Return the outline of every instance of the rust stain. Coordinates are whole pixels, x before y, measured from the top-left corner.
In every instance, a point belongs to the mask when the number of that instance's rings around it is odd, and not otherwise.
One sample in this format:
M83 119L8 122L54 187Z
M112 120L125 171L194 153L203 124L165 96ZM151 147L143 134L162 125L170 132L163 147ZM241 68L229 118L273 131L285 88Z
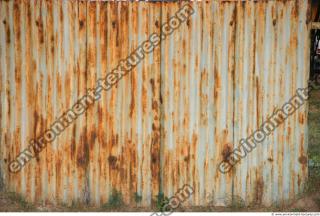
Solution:
M299 122L300 124L304 124L304 120L305 122L304 118L305 114L301 113L299 115Z
M84 28L84 24L85 24L84 20L79 20L79 25L80 29L83 29Z
M80 137L81 143L84 144L80 147L79 148L77 154L77 166L81 168L86 169L89 162L89 144L87 143L86 128L85 128L82 133Z
M130 111L130 116L132 119L133 115L133 114L135 110L135 88L133 88L131 92L131 96ZM133 75L132 77L132 81L131 83L133 87L135 84L135 79Z
M90 149L93 149L93 147L95 143L96 137L97 139L97 135L96 131L92 131L91 133L90 142Z
M274 18L272 24L273 22L273 26L275 26L277 24L277 20L275 19Z
M263 179L259 178L258 178L255 183L255 200L256 204L260 205L262 202L263 195L264 189L264 183Z
M117 169L118 168L117 163L117 159L118 161L117 157L110 155L108 158L109 166L110 164L111 169Z
M230 143L225 144L223 146L223 150L221 154L222 155L222 159L224 162L228 162L229 160L228 158L232 152L232 144Z
M112 136L112 141L111 139L112 146L117 146L119 142L119 135L117 134Z
M189 163L190 160L190 156L189 155L184 157L184 161L187 163Z
M299 162L304 165L307 164L308 161L306 156L302 155L298 158L298 160Z
M154 100L152 103L152 108L153 110L157 110L159 108L158 101Z
M301 183L302 181L300 175L298 175L298 182L297 180L298 184L299 189L301 187Z
M10 30L9 26L6 26L6 43L10 44L9 43L11 42L10 37Z

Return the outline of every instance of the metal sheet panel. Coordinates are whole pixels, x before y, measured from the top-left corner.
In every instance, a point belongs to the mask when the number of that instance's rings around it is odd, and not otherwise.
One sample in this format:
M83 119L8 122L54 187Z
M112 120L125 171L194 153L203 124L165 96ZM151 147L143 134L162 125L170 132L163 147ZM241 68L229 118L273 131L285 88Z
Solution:
M230 174L221 174L217 168L218 164L238 143L240 139L248 136L278 108L294 94L296 89L307 85L309 64L308 1L215 1L191 2L195 14L147 57L115 87L102 95L102 99L95 104L18 174L9 173L7 167L9 162L28 146L28 141L38 136L45 130L80 97L85 94L85 89L94 87L97 79L109 72L153 32L160 32L161 23L166 22L183 4L179 3L52 1L0 1L0 35L1 133L0 159L1 173L8 190L18 192L32 202L43 201L71 204L77 202L98 205L108 202L109 196L116 191L121 193L126 204L135 205L136 195L142 196L141 206L151 206L159 192L170 198L184 184L192 185L196 191L185 205L209 205L230 197L240 197L248 204L268 205L293 199L302 189L307 176L306 154L307 148L307 130L306 107L301 108L245 159Z
M192 4L196 12L188 22L183 24L180 31L174 33L172 37L162 43L161 57L161 73L162 81L161 89L163 97L162 142L163 148L163 186L165 193L171 196L184 184L188 184L195 188L195 193L190 199L189 205L202 205L206 200L206 194L213 193L219 197L223 197L227 194L232 195L232 174L225 175L218 172L217 167L223 156L222 152L232 147L233 135L233 115L234 111L233 96L234 58L234 45L235 25L234 21L235 9L235 4L215 2ZM163 21L172 16L179 7L176 3L163 4L162 13Z
M275 110L280 108L294 96L298 88L306 87L309 74L309 38L307 14L309 5L304 1L267 1L256 4L249 2L237 5L237 24L236 59L240 59L236 62L235 85L235 127L234 142L238 144L241 138L246 138L273 114ZM307 164L305 159L307 155L307 117L306 104L290 117L253 151L236 169L234 176L234 194L246 201L247 204L269 205L294 199L303 191L303 184L307 177Z

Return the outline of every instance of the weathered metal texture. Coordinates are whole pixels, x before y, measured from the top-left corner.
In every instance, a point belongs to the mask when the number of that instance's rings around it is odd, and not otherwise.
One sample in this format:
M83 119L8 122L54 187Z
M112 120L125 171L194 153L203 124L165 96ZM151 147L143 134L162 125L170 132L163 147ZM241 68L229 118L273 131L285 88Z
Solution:
M206 194L214 192L214 196L221 197L232 193L232 175L223 175L217 169L218 163L223 159L222 154L224 146L233 140L233 102L234 42L235 24L233 15L235 4L227 3L219 3L215 1L211 3L192 4L196 14L166 41L162 45L161 56L161 88L163 100L162 139L163 156L162 165L162 183L165 194L171 196L184 184L188 184L195 188L195 192L189 200L189 205L203 205L206 201ZM179 8L178 4L172 3L163 5L162 12L163 23Z
M235 93L234 142L238 143L241 138L247 137L272 115L275 110L280 108L294 96L298 88L306 87L309 76L309 56L308 5L307 1L268 1L257 4L249 3L236 5L237 29L235 47L236 58L235 71ZM286 201L296 198L297 194L303 191L303 184L307 177L307 105L304 105L290 117L261 144L238 166L234 175L234 193L250 203L269 205L281 201Z
M57 140L28 165L18 174L12 174L7 171L8 162L27 146L30 139L39 136L55 119L72 106L75 101L85 94L85 89L95 87L97 79L103 77L152 33L159 32L160 5L142 3L136 4L107 2L61 1L1 1L1 102L1 147L2 157L1 166L8 189L22 194L32 201L46 200L53 202L63 202L69 204L76 202L99 204L106 203L113 190L121 193L125 203L134 203L135 193L142 197L142 205L149 205L159 192L160 104L160 46L151 54L132 72L110 91L102 95L102 99L92 107L71 126L61 134Z
M226 198L242 199L248 204L270 205L275 202L287 201L294 198L302 190L307 174L307 136L306 105L292 116L265 141L236 166L234 171L225 175L218 172L217 167L222 160L234 147L238 147L240 139L248 137L269 117L295 94L295 89L307 86L308 73L309 37L307 16L308 12L308 1L251 1L225 2L213 1L212 2L192 4L196 12L189 22L162 44L161 57L161 88L163 100L162 137L163 158L162 163L162 183L165 194L173 195L183 183L188 183L197 190L190 200L189 205L205 205L211 202L218 204ZM162 19L164 23L177 9L179 4L171 3L162 7Z
M170 198L185 183L194 187L196 193L183 205L208 205L207 194L213 194L216 203L223 197L240 196L248 203L258 202L265 205L294 198L302 190L307 174L306 156L307 146L307 131L306 106L302 108L236 167L234 171L225 175L218 171L217 166L224 156L236 146L241 138L247 137L270 115L293 95L296 89L307 85L309 45L308 20L308 1L294 1L217 1L191 2L195 14L147 57L115 87L102 95L102 99L93 106L40 154L18 174L9 173L7 167L9 162L27 146L30 139L39 136L59 116L90 88L95 86L95 81L111 70L153 32L160 32L161 23L166 22L185 2L174 3L55 1L0 1L0 72L1 94L0 126L1 130L0 163L1 173L8 190L18 192L31 201L63 202L70 205L74 202L88 203L99 205L107 202L113 190L120 191L126 204L135 204L136 195L142 196L141 206L150 206L160 191Z

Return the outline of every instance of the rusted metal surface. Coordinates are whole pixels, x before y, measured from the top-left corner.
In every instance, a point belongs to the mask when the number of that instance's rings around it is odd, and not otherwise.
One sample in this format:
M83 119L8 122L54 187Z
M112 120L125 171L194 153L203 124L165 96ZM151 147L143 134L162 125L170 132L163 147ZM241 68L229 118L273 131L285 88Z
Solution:
M306 107L301 108L269 138L228 174L221 174L216 167L241 139L249 135L278 107L284 103L294 94L296 89L307 85L309 62L308 1L214 1L192 2L195 14L147 57L113 89L102 95L102 99L93 106L70 127L51 145L18 174L8 173L7 164L27 146L30 139L36 137L90 88L94 86L96 80L111 70L153 32L160 32L161 23L166 22L184 2L177 3L54 1L0 1L0 36L1 134L0 159L1 173L7 189L21 194L31 201L63 202L69 205L76 202L100 205L107 202L113 190L120 191L125 203L135 205L136 194L142 197L141 206L150 206L160 191L169 197L185 184L191 185L195 191L193 195L184 205L207 205L207 194L213 194L214 202L231 195L240 197L247 203L257 203L263 205L290 200L302 191L307 174L307 130Z
M270 1L257 4L248 3L243 5L237 5L237 22L236 59L240 59L235 66L235 128L234 140L239 140L244 136L248 136L278 108L280 107L295 94L296 89L307 86L307 82L309 75L309 36L307 15L308 11L308 5L306 1ZM280 201L287 201L296 197L298 193L302 191L304 182L307 177L307 163L299 159L307 157L307 115L306 106L303 106L260 145L241 163L234 174L234 192L249 203L270 204Z

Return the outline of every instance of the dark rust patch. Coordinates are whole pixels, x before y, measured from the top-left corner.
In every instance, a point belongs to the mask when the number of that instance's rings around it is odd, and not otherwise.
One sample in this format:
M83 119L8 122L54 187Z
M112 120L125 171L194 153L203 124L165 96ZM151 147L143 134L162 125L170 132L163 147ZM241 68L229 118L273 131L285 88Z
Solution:
M131 92L131 96L130 109L130 117L132 117L135 109L135 89L136 91L135 84L135 77L133 76L132 75L131 84L133 87Z
M97 135L95 131L92 131L91 133L90 142L90 146L93 148Z
M186 23L188 27L190 24L190 20L186 20L188 21Z
M152 130L155 131L157 130L157 128L153 122L152 126Z
M264 183L263 179L259 179L256 181L255 190L255 201L257 205L258 203L258 205L262 203L262 202Z
M154 79L150 79L150 82L153 94L155 94L155 83Z
M269 157L268 160L269 162L273 162L274 161L273 158Z
M75 154L74 154L76 151L76 140L75 142L76 134L76 126L73 126L72 134L71 145L71 149L70 153L71 159L74 159Z
M108 158L108 160L109 164L112 169L117 169L117 157L110 155Z
M81 20L80 19L79 24L80 29L82 29L84 26L84 22L85 21Z
M303 164L307 164L307 162L308 160L306 156L302 155L301 155L298 160L299 162L299 163Z
M189 156L185 156L184 159L185 162L189 162L190 160L190 156L188 155Z
M273 21L273 25L274 27L277 23L277 20L275 18Z
M150 168L151 168L152 180L152 186L153 190L159 191L160 171L160 136L158 131L153 131L153 134L151 144L151 163L152 161Z
M161 93L160 96L160 103L163 104L163 97Z
M154 153L153 153L151 155L151 162L154 164L158 162L158 157L159 159L158 154Z
M84 167L85 169L87 162L87 157L83 154L79 154L78 158L77 159L77 165L80 167Z
M19 3L18 2L14 2L14 11L18 11L19 9Z
M12 42L10 40L10 29L11 28L7 27L6 32L6 42L8 43Z
M40 43L44 43L44 34L43 27L43 23L40 17L37 21L36 19L36 23L35 21L37 28L38 26L39 37L39 41Z
M114 19L114 21L112 21L112 27L115 28L116 28L117 23Z
M229 161L229 157L232 152L231 144L229 143L228 143L223 146L222 157L224 162L228 162Z
M54 52L55 50L53 45L51 48L51 52L53 56L54 54Z
M83 146L79 148L77 155L77 166L86 169L89 161L89 144L87 143L86 128L81 135L81 143L83 143Z

